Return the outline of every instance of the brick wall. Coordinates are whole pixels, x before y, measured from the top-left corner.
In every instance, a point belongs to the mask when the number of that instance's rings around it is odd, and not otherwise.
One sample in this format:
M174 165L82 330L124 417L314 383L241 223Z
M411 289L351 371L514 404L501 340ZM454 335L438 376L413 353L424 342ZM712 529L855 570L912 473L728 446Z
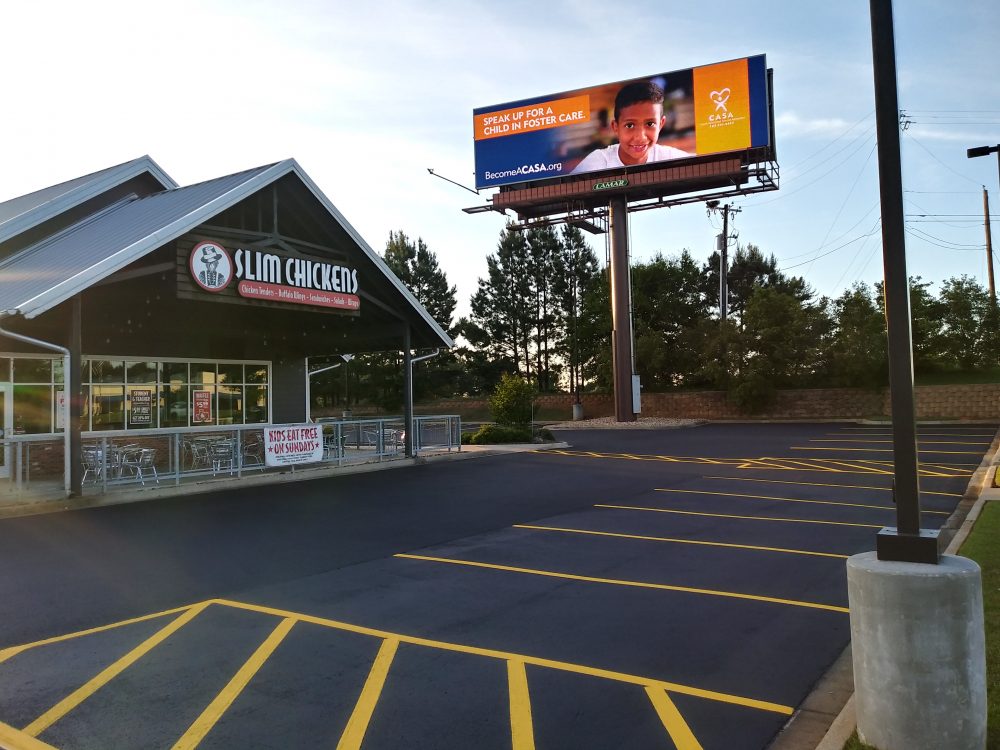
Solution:
M769 410L752 416L763 419L855 419L890 416L890 400L888 390L872 390L841 388L781 390ZM915 390L917 419L959 419L1000 420L1000 383L969 385L918 386ZM724 392L712 391L686 392L644 393L642 397L642 416L705 419L712 420L745 419L746 415L729 402ZM418 413L461 414L475 410L487 410L486 401L479 399L456 399L417 406ZM536 399L536 407L556 417L571 418L573 398L571 394L543 394ZM587 418L614 415L614 402L611 394L582 394L581 399Z

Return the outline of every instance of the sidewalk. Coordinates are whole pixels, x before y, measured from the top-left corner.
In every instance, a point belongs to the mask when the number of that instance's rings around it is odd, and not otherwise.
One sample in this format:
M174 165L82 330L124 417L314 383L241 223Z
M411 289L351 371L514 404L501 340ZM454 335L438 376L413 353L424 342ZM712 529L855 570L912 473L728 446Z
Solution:
M430 453L412 458L404 458L343 465L303 466L278 472L245 474L241 477L226 476L216 477L195 476L181 479L180 485L171 482L144 486L128 485L119 488L115 487L105 494L98 494L89 485L82 497L67 498L60 484L55 483L50 487L43 487L28 500L7 503L0 500L0 519L146 501L178 496L305 481L322 478L402 468L427 463L470 459L519 452L564 448L568 447L567 443L484 445L461 446L461 451Z

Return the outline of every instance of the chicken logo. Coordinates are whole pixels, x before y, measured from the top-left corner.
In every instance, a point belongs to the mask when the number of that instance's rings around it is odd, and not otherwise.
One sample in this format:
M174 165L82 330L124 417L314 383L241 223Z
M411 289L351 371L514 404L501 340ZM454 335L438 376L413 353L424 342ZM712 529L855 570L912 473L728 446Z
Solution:
M189 266L192 277L201 288L210 292L219 292L226 288L233 276L233 265L227 250L219 244L214 242L201 242L193 249L189 259Z

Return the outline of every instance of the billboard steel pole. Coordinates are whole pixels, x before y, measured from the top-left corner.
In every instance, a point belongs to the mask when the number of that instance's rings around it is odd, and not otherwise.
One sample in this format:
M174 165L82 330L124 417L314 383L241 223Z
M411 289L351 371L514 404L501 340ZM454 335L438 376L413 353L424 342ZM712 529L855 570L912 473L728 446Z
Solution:
M881 207L884 269L894 466L894 494L897 526L879 531L876 546L878 559L915 562L938 563L937 532L920 531L920 517L909 290L905 253L904 220L893 21L891 0L870 0L880 196Z
M633 369L629 265L627 199L622 197L612 199L609 206L610 238L611 243L610 266L611 295L613 320L612 343L615 414L616 422L634 422L636 418L633 408L632 389L632 379Z

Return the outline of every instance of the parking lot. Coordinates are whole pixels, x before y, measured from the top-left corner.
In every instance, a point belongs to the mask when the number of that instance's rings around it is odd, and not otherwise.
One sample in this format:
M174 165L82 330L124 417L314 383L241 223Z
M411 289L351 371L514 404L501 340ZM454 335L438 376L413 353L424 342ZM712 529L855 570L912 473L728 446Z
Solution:
M711 425L680 430L560 431L570 448L435 463L374 473L0 522L0 745L16 748L273 748L329 746L340 748L766 748L849 642L845 558L873 548L876 530L893 522L891 432L885 427L845 424ZM940 528L958 503L996 432L995 426L922 426L919 439L923 527Z

